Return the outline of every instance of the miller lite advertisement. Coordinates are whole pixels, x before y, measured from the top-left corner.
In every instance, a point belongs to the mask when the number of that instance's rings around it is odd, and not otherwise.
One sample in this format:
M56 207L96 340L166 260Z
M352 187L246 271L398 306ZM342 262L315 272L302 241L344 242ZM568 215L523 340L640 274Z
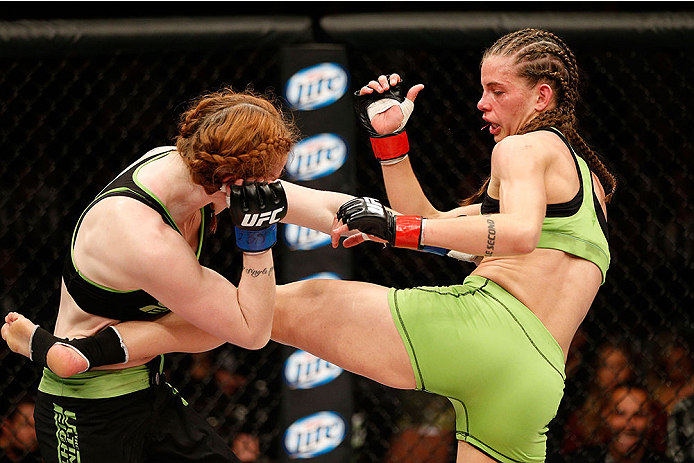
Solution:
M351 154L356 138L356 121L353 111L352 93L345 48L337 45L319 44L286 48L281 51L283 96L302 134L302 138L293 148L285 169L287 180L311 188L354 194L354 159ZM307 460L311 462L347 463L351 459L350 422L353 411L352 375L341 368L304 351L283 346L282 432L281 461ZM281 258L278 263L278 282L283 283L309 278L340 279L352 277L352 264L350 251L343 248L333 249L329 235L296 225L280 224L278 245Z

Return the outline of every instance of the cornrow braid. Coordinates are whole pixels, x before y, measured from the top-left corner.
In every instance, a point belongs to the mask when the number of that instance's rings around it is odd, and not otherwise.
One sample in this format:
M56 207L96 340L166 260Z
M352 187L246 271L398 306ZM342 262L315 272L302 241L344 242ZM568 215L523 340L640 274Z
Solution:
M562 131L572 145L584 159L590 168L597 176L606 192L606 202L610 201L616 189L617 183L615 176L610 172L599 157L577 132L575 110L579 97L579 73L576 59L573 53L565 43L553 33L537 29L527 28L503 36L484 52L482 62L492 56L505 56L513 58L518 70L518 75L526 80L533 86L540 82L546 82L551 85L556 96L556 104L555 108L542 112L518 130L521 135L544 127L553 126ZM482 187L476 194L465 200L462 204L470 204L478 200L485 192L489 179L487 179Z
M196 158L189 161L189 165L191 169L193 178L196 183L202 183L209 178L213 178L212 192L221 186L222 182L221 178L231 175L237 178L261 178L268 177L270 173L278 168L275 160L279 158L285 158L294 143L292 138L278 137L261 143L245 152L237 153L221 154L207 151L202 147L196 151Z

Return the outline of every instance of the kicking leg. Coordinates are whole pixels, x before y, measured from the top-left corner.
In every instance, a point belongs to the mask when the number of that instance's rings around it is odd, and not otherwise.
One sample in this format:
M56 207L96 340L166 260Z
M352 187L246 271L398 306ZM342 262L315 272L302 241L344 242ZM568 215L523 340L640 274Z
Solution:
M175 313L169 313L154 321L132 321L120 323L116 326L129 352L131 360L151 359L157 355L175 352L192 353L206 352L222 345L223 341L193 325Z
M458 447L457 454L456 463L497 463L496 461L481 451L466 442L462 441L458 441Z
M128 350L130 359L128 363L122 363L99 368L122 368L142 364L159 354L174 352L204 352L220 346L224 342L194 326L172 312L155 321L130 321L116 325L121 338ZM6 316L1 335L13 352L29 357L31 337L37 326L20 314L11 313ZM51 371L62 377L68 377L86 370L89 365L84 357L74 349L62 344L53 344L46 354L46 362Z
M37 326L21 314L11 312L5 318L5 323L1 328L2 337L7 343L9 348L14 352L30 358L30 348L31 338ZM48 366L51 370L60 376L64 377L68 377L85 370L88 366L87 362L84 357L80 356L75 350L63 345L55 345L51 347L46 358Z
M413 389L416 385L408 354L392 319L388 302L388 288L366 283L336 280L305 280L278 287L272 339L304 350L347 370L395 388ZM122 340L129 352L131 363L168 352L200 352L212 349L222 344L220 340L188 323L174 314L169 314L154 322L131 321L116 325ZM60 376L67 377L85 370L87 365L84 359L71 348L57 344L51 347L46 357L49 368ZM3 335L15 352L28 356L30 339L35 325L19 314L12 314L2 329ZM117 364L112 368L123 368L129 364Z
M9 348L14 352L27 357L30 357L30 338L35 329L36 325L22 315L14 312L9 312L5 318L5 322L0 331Z
M272 340L304 350L349 371L369 378L391 387L411 390L417 386L408 354L391 316L388 300L388 288L372 284L352 281L315 279L300 281L277 287L275 313L273 321Z

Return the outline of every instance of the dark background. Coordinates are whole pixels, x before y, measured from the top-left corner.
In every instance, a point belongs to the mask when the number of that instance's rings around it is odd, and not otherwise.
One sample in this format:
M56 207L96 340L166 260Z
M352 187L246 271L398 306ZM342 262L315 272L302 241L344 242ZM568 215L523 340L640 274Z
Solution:
M0 301L2 314L15 309L50 329L54 321L62 259L73 225L85 205L115 174L150 147L169 143L175 134L176 116L182 105L198 92L228 84L240 89L250 83L259 90L282 88L277 80L279 44L197 44L194 50L176 47L138 51L116 49L106 38L98 50L73 54L48 48L24 52L28 42L4 41L0 79L0 146L4 147L0 164ZM578 109L579 131L618 176L619 189L609 210L612 262L608 277L580 331L572 354L565 398L559 415L550 427L549 455L561 461L573 461L560 448L570 416L581 407L595 383L599 345L607 338L627 339L635 355L629 368L655 391L674 381L662 356L673 337L692 342L694 205L689 201L694 191L694 134L691 129L694 60L691 40L671 39L681 31L634 28L607 34L604 41L574 33L568 41L582 67L583 101ZM358 40L347 45L352 83L365 82L380 73L398 69L408 81L426 83L408 127L414 168L433 203L444 210L476 190L487 171L493 141L480 129L478 63L486 41L429 43L395 39L380 48ZM575 12L634 13L693 12L692 2L382 2L221 2L5 2L0 7L0 38L4 25L27 24L43 27L55 20L197 17L311 17L313 42L338 43L333 32L322 27L325 16L355 13L519 12L530 17L552 11L570 23ZM231 442L242 432L259 437L260 461L278 460L279 350L274 343L255 353L228 346L204 356L169 356L167 367L172 381L184 395ZM422 449L431 462L452 461L451 405L428 395L398 392L355 376L355 415L352 420L355 461L410 461ZM413 252L367 245L353 251L356 279L397 287L457 284L472 268L467 264ZM36 366L0 347L0 418L9 419L23 400L31 401L40 373ZM354 193L386 199L379 171L363 133L356 148L357 182ZM241 257L227 245L234 238L223 218L207 264L235 281ZM433 425L439 438L429 441L418 430ZM414 434L408 453L408 460L395 450ZM644 34L656 31L658 40L644 40ZM664 442L653 444L662 452Z
M575 2L561 1L555 2L537 1L497 2L475 1L396 1L375 2L349 1L340 2L266 1L250 2L246 1L154 2L143 1L123 2L102 1L82 2L59 1L51 2L34 2L9 1L1 3L0 20L37 19L73 19L185 16L275 15L292 16L309 16L316 20L326 15L349 13L474 11L497 12L543 12L550 11L561 12L584 11L621 12L674 11L693 11L692 2L653 1L649 2L613 1L598 2L584 1Z

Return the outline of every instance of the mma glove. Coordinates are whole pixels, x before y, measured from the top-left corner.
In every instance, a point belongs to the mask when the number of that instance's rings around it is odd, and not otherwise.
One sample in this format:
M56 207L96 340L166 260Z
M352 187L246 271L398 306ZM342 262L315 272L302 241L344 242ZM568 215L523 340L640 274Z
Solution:
M404 160L409 151L409 141L404 128L414 108L414 102L402 96L402 81L382 93L373 92L369 94L359 95L359 91L355 92L354 105L358 120L368 133L375 157L379 160L382 165L392 165ZM403 113L403 119L400 126L394 132L387 134L378 134L370 122L374 116L387 110L391 107L398 105Z
M461 261L474 262L477 256L439 247L423 245L421 242L426 221L422 216L408 215L396 215L384 207L377 199L366 197L352 199L341 206L337 213L337 218L347 225L350 230L357 229L363 233L383 239L393 246L422 251L438 255L451 257Z
M244 252L251 254L259 254L268 250L276 243L277 235L277 223L287 215L287 200L281 182L246 182L242 185L231 185L227 201L233 224L235 224L236 246Z
M385 240L392 246L413 249L421 249L422 224L423 220L421 216L405 215L396 215L386 209L377 199L366 197L353 199L343 204L337 212L337 218L347 225L350 230L357 229L363 233L375 236Z

